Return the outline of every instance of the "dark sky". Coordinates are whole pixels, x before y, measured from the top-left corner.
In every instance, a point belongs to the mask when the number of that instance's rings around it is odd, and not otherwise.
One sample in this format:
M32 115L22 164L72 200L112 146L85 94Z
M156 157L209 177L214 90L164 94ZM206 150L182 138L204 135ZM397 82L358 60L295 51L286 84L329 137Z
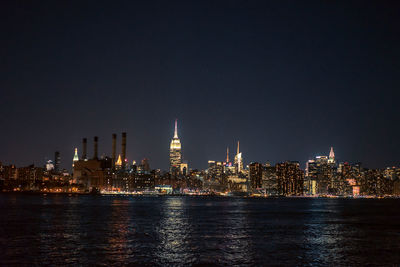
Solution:
M329 147L334 146L338 160L359 161L371 168L399 165L400 145L400 104L400 5L393 1L202 1L12 1L0 2L0 130L0 161L20 166L32 163L43 165L46 158L52 158L56 149L61 152L63 167L71 167L74 146L81 150L81 137L89 137L88 151L91 157L93 136L99 135L99 151L109 155L111 151L111 133L115 133L127 132L127 153L129 161L148 157L152 168L168 169L169 142L173 134L174 119L178 118L180 135L185 157L191 168L205 168L209 159L224 160L227 145L233 152L239 139L245 162L297 160L302 163L314 156L329 153Z

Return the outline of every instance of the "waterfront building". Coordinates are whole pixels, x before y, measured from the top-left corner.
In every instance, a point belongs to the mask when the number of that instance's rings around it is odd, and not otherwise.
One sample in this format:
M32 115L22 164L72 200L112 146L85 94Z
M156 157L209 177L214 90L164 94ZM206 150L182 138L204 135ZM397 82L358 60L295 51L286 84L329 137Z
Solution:
M137 173L142 174L150 174L150 169L149 160L146 158L145 158L140 162L142 163L138 166L137 171Z
M234 192L248 192L249 189L248 178L241 174L235 174L237 175L232 175L227 177L227 180L229 191Z
M253 162L249 164L249 173L250 185L253 190L258 189L260 189L262 186L262 177L263 167L261 163Z
M392 195L398 189L395 187L398 184L394 181L385 177L385 171L378 169L364 169L362 172L360 182L360 194L364 195L381 196Z
M336 187L335 180L336 169L334 163L334 158L329 158L325 156L318 156L314 159L307 161L306 166L306 172L305 183L306 193L312 195L316 194L321 195L326 195L332 192L335 187Z
M350 196L354 194L355 192L357 195L359 190L362 195L362 186L360 187L362 176L363 169L361 167L361 163L351 164L347 162L339 163L337 178L337 189L335 193L338 195L345 195Z
M278 186L278 184L276 172L276 166L271 166L269 163L262 167L262 188L268 196L275 196L279 195Z
M303 194L304 176L304 171L300 169L300 164L296 161L288 161L276 164L276 172L278 184L278 191L279 195L286 196L298 196Z

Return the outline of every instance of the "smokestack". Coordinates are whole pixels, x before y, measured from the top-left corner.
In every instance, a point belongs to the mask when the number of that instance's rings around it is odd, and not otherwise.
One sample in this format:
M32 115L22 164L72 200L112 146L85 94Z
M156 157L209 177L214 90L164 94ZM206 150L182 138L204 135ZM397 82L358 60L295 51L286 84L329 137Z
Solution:
M87 139L85 138L83 138L82 145L82 160L86 160L87 158Z
M126 132L123 132L122 135L122 153L121 151L122 155L122 166L125 167L126 151Z
M93 159L98 159L98 138L96 135L94 138L94 154Z
M112 134L112 167L115 167L116 157L116 142L117 136L116 134Z

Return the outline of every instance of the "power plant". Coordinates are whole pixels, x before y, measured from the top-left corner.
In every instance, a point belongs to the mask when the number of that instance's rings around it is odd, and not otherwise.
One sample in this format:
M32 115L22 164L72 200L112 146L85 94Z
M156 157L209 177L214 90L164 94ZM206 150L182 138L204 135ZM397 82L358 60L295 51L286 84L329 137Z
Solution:
M114 187L119 188L125 188L129 186L129 172L127 164L126 151L127 135L125 131L121 135L121 153L117 158L117 134L113 133L112 136L112 152L111 157L106 156L99 158L99 139L98 135L93 138L93 157L89 159L87 156L87 138L82 138L82 158L74 162L73 176L74 182L83 184L87 190L107 190ZM122 157L121 163L117 164L117 159Z

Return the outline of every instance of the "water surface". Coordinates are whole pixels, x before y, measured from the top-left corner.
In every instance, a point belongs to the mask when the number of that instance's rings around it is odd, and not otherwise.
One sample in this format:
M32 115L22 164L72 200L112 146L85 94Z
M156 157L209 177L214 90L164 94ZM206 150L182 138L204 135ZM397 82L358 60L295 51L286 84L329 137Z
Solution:
M346 265L400 265L400 199L333 199L289 198L262 199L205 197L166 197L98 196L91 196L0 194L0 265L119 265L219 265L223 266L240 265L248 266L261 265L327 265L331 266Z

